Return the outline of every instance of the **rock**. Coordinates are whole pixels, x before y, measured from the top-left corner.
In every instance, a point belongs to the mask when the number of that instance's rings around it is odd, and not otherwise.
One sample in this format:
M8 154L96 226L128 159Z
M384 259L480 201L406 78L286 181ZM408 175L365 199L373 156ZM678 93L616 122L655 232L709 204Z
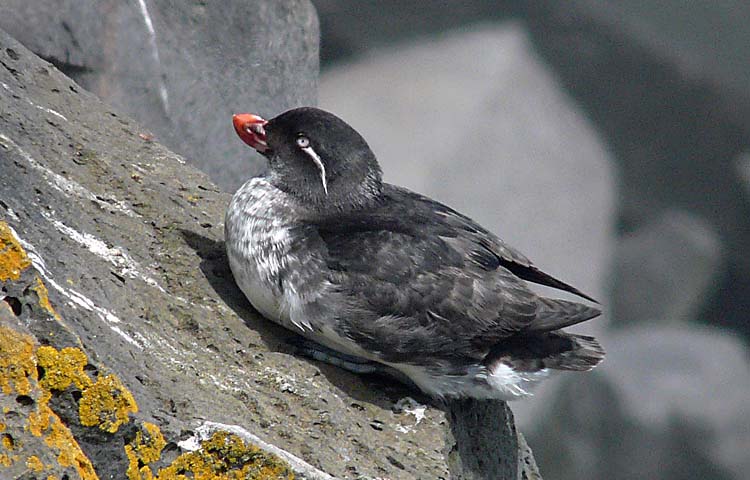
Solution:
M750 152L744 152L737 156L735 165L740 181L744 189L749 200L750 198Z
M739 479L746 478L750 460L747 455L750 443L750 376L747 371L748 349L739 340L719 330L679 326L666 327L638 326L610 338L607 361L591 375L576 384L566 384L553 411L568 413L549 415L543 428L534 432L530 439L543 470L554 471L557 479L592 478L688 478Z
M412 0L408 2L396 0L381 0L377 2L362 2L355 8L351 8L351 2L346 0L312 0L319 14L321 25L321 61L323 65L333 64L365 54L374 48L388 47L403 42L438 34L444 31L464 25L492 20L506 19L523 9L514 2L499 2L495 0L476 0L469 2L443 2L438 9L431 0Z
M308 0L269 0L206 2L199 1L175 2L165 0L111 1L38 1L8 0L0 5L0 26L33 51L61 68L81 85L121 111L138 119L162 142L183 155L227 191L233 191L248 177L259 172L265 165L261 157L245 147L225 125L234 112L250 111L272 116L294 106L315 104L317 93L319 32L315 10Z
M696 320L700 311L710 297L720 275L722 262L722 248L721 241L711 227L701 217L682 211L667 211L651 223L621 239L615 253L612 296L612 318L617 327L640 322L654 323L685 322Z
M405 186L442 201L473 218L530 257L541 268L601 299L613 241L614 207L614 176L611 157L583 115L563 92L551 72L538 61L521 26L511 23L499 26L487 26L389 50L329 70L321 77L321 106L339 114L362 133L378 156L387 181ZM554 382L547 382L534 400L513 403L513 409L523 425L538 417L550 398L544 391L554 391ZM580 330L595 334L602 331L603 318L583 325ZM561 297L565 293L546 291Z
M405 387L378 378L362 377L291 355L285 340L294 335L257 315L234 284L224 254L221 222L229 197L177 155L150 139L137 123L111 109L0 31L0 248L0 401L13 418L0 424L0 475L16 477L31 467L35 473L70 477L137 478L188 472L254 471L258 478L286 478L290 468L298 478L449 478L449 466L444 456L447 421L443 411L402 400L409 392ZM520 453L523 472L532 472L527 449ZM512 417L505 416L503 432L512 430ZM486 451L500 452L490 441ZM453 436L460 446L465 436ZM503 457L520 457L517 450Z
M519 441L514 425L512 412L506 403L486 400L462 399L448 402L448 413L452 431L448 440L446 457L451 471L451 480L481 480L493 478L516 479L521 475L523 464L519 463Z
M733 159L746 150L750 139L750 98L745 87L749 68L745 49L734 50L727 45L734 43L744 45L747 34L741 19L748 7L728 2L715 3L707 10L697 3L689 5L666 2L655 8L644 2L594 2L583 0L574 2L538 2L530 8L527 18L539 52L555 70L572 95L580 102L609 143L621 173L622 206L620 216L622 231L631 231L651 222L666 209L681 209L710 220L725 247L726 262L730 270L722 278L712 305L701 318L708 324L730 326L750 338L746 320L748 291L741 286L750 285L750 258L746 254L746 247L750 242L750 217L747 213L747 204L734 176ZM709 43L698 42L695 36L708 33L712 39Z

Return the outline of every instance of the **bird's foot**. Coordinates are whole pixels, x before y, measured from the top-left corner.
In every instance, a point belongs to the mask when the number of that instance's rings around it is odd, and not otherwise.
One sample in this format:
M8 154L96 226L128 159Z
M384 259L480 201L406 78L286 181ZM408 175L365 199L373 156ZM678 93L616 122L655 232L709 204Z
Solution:
M357 374L362 374L383 373L387 367L360 357L350 355L336 351L304 337L295 336L287 339L287 343L292 346L296 354L309 358L336 366Z

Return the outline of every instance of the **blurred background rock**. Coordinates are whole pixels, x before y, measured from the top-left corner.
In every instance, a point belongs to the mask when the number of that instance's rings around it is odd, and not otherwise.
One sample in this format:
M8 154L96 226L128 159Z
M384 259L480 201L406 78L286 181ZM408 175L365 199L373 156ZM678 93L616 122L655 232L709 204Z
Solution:
M313 0L320 20L321 48L320 105L341 115L366 137L381 160L387 179L429 194L468 214L529 255L540 267L598 297L607 315L579 329L600 336L610 356L592 375L567 375L546 386L533 400L512 404L546 479L652 478L671 479L742 479L750 469L750 378L747 347L750 336L750 100L750 3L733 0L705 1L476 1L470 2ZM307 1L285 1L270 10L265 2L71 1L54 2L7 0L0 4L0 26L86 87L150 127L159 139L211 175L228 192L263 167L262 160L235 140L226 120L234 111L255 111L269 117L295 105L315 103L318 67L315 16Z

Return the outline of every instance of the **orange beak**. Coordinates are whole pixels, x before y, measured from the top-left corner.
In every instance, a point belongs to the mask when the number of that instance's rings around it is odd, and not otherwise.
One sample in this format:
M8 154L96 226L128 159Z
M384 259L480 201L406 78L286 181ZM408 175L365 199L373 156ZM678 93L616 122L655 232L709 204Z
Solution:
M266 136L264 127L268 122L261 117L250 113L233 114L233 124L236 132L241 139L247 144L262 154L269 149L266 143Z

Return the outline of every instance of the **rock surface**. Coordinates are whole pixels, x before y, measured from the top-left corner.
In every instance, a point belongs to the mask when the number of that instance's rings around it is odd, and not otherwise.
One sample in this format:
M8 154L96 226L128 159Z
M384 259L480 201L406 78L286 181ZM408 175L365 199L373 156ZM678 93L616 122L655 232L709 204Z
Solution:
M319 32L315 10L309 0L229 0L220 2L153 0L123 2L116 0L47 0L41 1L7 0L0 5L0 26L34 52L58 66L81 85L121 111L135 118L156 135L159 140L205 172L224 190L233 191L248 177L259 172L264 165L261 157L235 141L233 132L224 127L233 113L251 111L270 117L295 106L316 104Z
M92 478L91 468L102 478L172 473L188 468L227 468L220 458L232 458L229 469L262 471L271 478L284 478L289 464L299 478L449 478L449 465L445 458L447 421L443 412L432 407L404 408L404 397L416 394L391 381L359 376L290 355L284 340L292 334L257 316L234 284L223 253L221 221L229 198L181 158L150 139L142 127L104 104L0 31L0 234L1 327L25 346L21 354L4 345L0 352L0 373L11 379L0 398L11 405L15 422L0 425L22 441L1 446L27 445L27 450L0 453L0 468L10 468L12 477L28 468L75 478ZM502 458L519 458L521 477L534 479L533 458L514 450ZM254 438L279 449L288 465L242 441ZM198 435L218 423L239 427L210 437ZM65 439L66 450L44 438ZM246 463L247 458L258 458L259 464Z
M750 448L750 379L747 369L750 352L741 341L720 330L681 326L659 327L639 326L612 337L607 360L593 375L586 377L579 386L565 386L555 408L555 412L564 411L567 415L551 415L545 420L544 429L533 433L531 440L537 454L549 460L541 470L553 472L556 479L609 478L614 480L636 478L702 478L739 480L746 478L750 463L747 453Z
M538 266L602 300L605 290L605 278L614 242L615 190L612 160L586 119L560 88L551 72L537 59L521 26L510 23L443 35L437 39L389 50L331 69L321 77L321 106L337 113L352 124L368 140L383 167L385 179L435 198L470 216L530 257ZM511 405L523 425L539 417L549 398L543 391L554 389L553 382L547 382L533 399ZM600 333L606 320L601 318L579 327L592 335ZM548 291L551 295L564 296L564 292Z
M701 218L686 212L669 210L663 213L659 218L621 239L616 250L614 264L611 313L615 326L620 327L636 323L684 323L698 319L700 311L718 283L722 265L722 248L721 241L710 225Z

